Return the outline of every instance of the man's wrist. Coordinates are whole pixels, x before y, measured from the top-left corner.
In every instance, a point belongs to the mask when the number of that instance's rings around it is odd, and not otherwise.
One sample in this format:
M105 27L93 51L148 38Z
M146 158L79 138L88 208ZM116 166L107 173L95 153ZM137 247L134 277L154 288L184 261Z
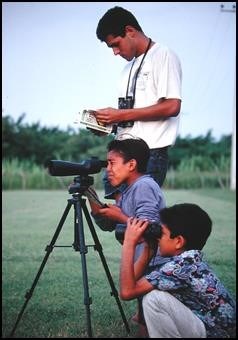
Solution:
M134 110L135 109L118 109L118 117L117 121L120 122L124 122L129 121L134 119L131 117L132 113Z

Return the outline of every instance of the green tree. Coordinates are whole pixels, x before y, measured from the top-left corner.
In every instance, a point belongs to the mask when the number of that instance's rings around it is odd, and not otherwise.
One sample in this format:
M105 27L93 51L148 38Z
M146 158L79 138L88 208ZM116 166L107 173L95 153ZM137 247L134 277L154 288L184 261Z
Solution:
M56 127L41 127L39 123L29 124L24 123L25 114L22 114L16 122L9 116L2 117L2 158L10 160L14 159L31 161L39 165L43 165L48 159L59 159L77 162L87 159L93 156L103 159L106 157L106 147L109 141L113 139L112 135L104 137L99 137L91 133L85 129L76 129L68 128L65 132ZM228 164L230 159L231 149L231 135L221 137L220 141L215 141L210 130L206 135L193 138L190 135L185 138L178 137L175 146L170 148L169 153L169 168L176 170L179 166L194 166L202 171L217 167L223 164Z

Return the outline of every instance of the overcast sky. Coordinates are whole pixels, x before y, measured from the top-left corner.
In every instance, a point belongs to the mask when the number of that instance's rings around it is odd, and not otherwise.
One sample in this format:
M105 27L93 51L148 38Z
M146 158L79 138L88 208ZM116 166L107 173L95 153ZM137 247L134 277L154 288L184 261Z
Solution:
M181 114L180 133L181 137L204 135L210 130L215 138L232 133L234 105L235 75L235 37L236 15L232 8L232 2L224 3L225 7L221 10L221 2L152 2L49 2L2 2L3 28L3 93L2 110L4 116L11 115L15 121L22 113L26 114L24 122L33 123L39 122L41 126L65 128L78 126L73 123L78 112L87 109L94 109L117 105L119 75L126 61L118 56L114 56L112 50L98 40L95 33L98 22L102 16L109 8L119 5L133 12L145 33L155 41L166 45L175 51L181 60L183 72L183 98Z

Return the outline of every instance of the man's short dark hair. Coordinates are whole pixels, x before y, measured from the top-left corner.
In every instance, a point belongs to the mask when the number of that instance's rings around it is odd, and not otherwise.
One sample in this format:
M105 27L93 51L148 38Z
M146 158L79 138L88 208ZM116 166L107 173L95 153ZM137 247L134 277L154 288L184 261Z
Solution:
M112 35L115 37L119 36L124 37L125 35L125 27L129 25L133 27L137 30L142 32L142 30L137 20L133 14L127 10L121 7L117 6L115 6L115 7L108 10L99 21L96 32L97 38L102 41L105 41L108 35Z
M166 225L166 227L170 230L171 234L171 239L179 235L183 236L186 241L185 248L186 250L195 249L201 250L204 246L211 232L212 228L212 222L208 214L201 208L198 205L190 203L183 203L179 204L176 204L170 207L163 208L160 212L161 223Z
M145 173L147 168L147 164L150 156L150 150L146 142L142 139L137 139L127 138L129 139L119 140L115 140L111 141L108 145L108 151L115 151L121 154L125 162L127 162L132 159L135 159L137 162L137 168L138 172L143 173Z

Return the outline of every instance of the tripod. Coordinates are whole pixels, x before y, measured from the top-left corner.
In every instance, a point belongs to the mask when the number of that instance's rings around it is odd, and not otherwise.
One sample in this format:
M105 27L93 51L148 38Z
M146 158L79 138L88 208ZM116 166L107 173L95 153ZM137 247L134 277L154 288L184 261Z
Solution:
M92 300L89 295L87 268L86 260L87 248L88 247L85 243L85 238L83 225L82 210L84 214L94 241L94 249L98 251L104 269L111 288L111 295L114 296L127 332L130 332L129 326L123 310L109 269L104 256L100 242L97 235L89 213L86 204L86 199L82 198L82 195L93 182L93 177L87 176L78 176L74 178L74 183L70 185L68 192L72 194L72 198L67 200L68 202L54 234L50 243L45 249L46 253L45 255L31 287L25 294L25 301L19 313L14 326L9 337L13 337L18 324L19 323L27 305L31 297L51 252L52 252L54 247L58 247L55 244L71 207L74 206L74 239L73 246L75 251L79 251L81 255L82 273L84 292L84 303L86 311L87 333L88 337L92 337L91 315L90 306Z

